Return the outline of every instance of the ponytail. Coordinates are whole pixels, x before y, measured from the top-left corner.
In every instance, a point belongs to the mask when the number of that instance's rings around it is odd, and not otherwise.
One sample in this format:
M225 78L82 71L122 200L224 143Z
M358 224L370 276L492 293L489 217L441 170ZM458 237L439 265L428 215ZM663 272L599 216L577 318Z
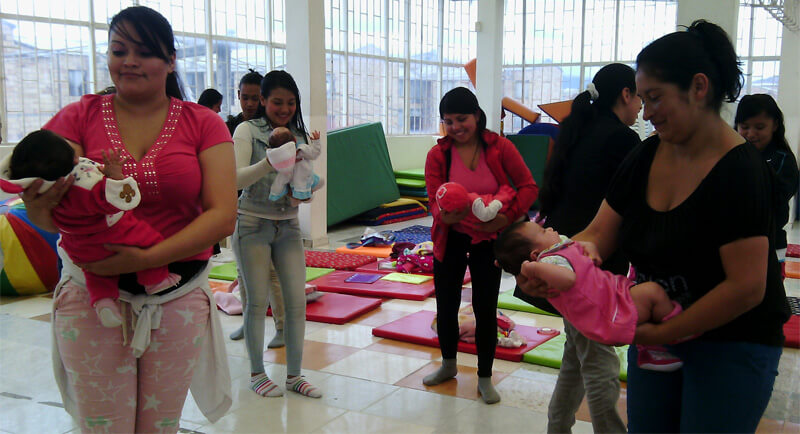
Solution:
M582 139L600 113L610 112L618 100L624 89L628 89L632 93L636 93L635 72L631 67L618 63L612 63L601 68L595 75L591 83L587 86L587 90L578 94L573 101L570 114L560 124L560 132L555 144L554 151L545 168L540 193L541 212L546 215L554 210L559 199L563 194L564 174L573 150Z
M637 68L661 81L674 84L684 91L689 89L695 74L702 73L708 77L711 87L711 92L707 100L709 107L719 112L723 101L734 102L743 88L743 78L739 62L733 46L725 31L717 25L704 20L696 20L684 31L673 32L654 41L644 48L637 57Z

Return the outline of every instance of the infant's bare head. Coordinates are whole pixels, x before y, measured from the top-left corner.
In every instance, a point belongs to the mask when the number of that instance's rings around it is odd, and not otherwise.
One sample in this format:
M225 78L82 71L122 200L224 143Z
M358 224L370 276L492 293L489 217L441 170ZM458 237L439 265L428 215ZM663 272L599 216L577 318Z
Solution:
M289 129L285 127L276 127L271 133L269 137L268 143L271 148L276 148L284 144L295 140L295 137Z

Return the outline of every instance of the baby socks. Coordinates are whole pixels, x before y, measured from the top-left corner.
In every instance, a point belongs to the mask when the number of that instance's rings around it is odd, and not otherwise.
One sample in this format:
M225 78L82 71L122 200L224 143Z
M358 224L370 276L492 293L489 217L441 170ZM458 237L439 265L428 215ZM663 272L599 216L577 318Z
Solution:
M450 359L443 359L441 367L435 372L423 378L423 384L429 386L434 386L453 378L457 375L457 369L456 358Z
M179 274L173 273L169 273L166 279L156 284L152 285L144 285L146 293L150 295L156 294L162 291L172 287L179 283L181 278Z
M110 298L102 298L95 303L95 309L98 317L102 325L109 328L118 327L122 325L122 317L118 306L114 299Z

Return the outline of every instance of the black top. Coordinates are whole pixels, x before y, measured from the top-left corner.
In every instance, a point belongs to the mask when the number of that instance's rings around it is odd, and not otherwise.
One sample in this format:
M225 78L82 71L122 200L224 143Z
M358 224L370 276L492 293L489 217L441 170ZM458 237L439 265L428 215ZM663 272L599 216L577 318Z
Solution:
M783 227L787 224L789 217L789 201L798 189L798 169L796 160L793 154L780 148L775 143L770 143L762 152L762 156L769 164L775 172L777 179L776 183L778 196L775 206L776 231L775 248L782 249L787 247L787 236Z
M231 135L233 135L235 130L238 125L244 121L242 112L235 116L228 116L228 119L226 120L226 124L228 128Z
M743 341L778 346L783 344L783 323L788 320L789 310L781 277L780 268L774 248L774 178L769 167L755 147L749 143L737 146L724 155L686 200L670 211L660 212L654 210L646 203L646 190L650 170L660 139L655 136L648 139L627 157L612 181L607 198L609 205L623 217L618 239L620 247L637 271L637 282L654 281L663 286L671 298L686 308L721 283L725 276L719 252L720 247L743 238L766 236L769 240L767 283L764 299L759 305L719 328L708 331L696 339L723 341Z
M638 135L630 128L620 121L612 111L602 112L587 128L586 132L567 157L567 164L564 169L562 193L558 198L553 210L547 216L545 226L552 227L562 235L571 237L585 229L595 216L604 198L614 174L629 152L641 143ZM616 274L627 275L629 261L618 251L606 260L601 268L608 270ZM533 297L516 290L514 295L539 308L552 313L558 313L547 300Z

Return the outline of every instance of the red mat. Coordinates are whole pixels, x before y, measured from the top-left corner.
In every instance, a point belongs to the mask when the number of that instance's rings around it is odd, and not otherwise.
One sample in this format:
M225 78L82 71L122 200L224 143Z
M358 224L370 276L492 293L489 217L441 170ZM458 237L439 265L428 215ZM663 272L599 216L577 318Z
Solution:
M320 251L307 251L305 253L305 258L306 266L310 267L327 268L333 268L339 270L354 270L358 267L376 261L377 257L371 256Z
M786 339L784 345L786 347L800 348L800 315L792 315L789 320L789 321L784 324L784 332Z
M428 346L439 347L437 335L431 328L431 324L435 316L435 312L423 310L379 327L373 328L372 332L375 336ZM514 330L528 340L527 345L517 348L496 347L495 358L517 362L522 361L523 355L532 349L558 335L559 334L538 334L539 328L521 325L517 325ZM476 345L459 341L458 350L466 353L477 354Z
M379 267L381 263L388 262L393 262L391 261L379 260L379 261L371 263L358 267L353 271L360 272L369 273L388 274L397 271L397 270L393 268L389 269L380 269ZM468 268L463 281L465 284L471 281L471 276ZM433 273L412 273L415 274L433 276Z
M306 320L334 324L343 324L365 313L373 310L381 306L382 300L373 298L368 298L336 293L327 293L315 301L307 304L306 311ZM271 315L271 309L268 309L267 315Z
M372 283L365 283L345 282L346 279L356 273L349 271L335 271L312 281L308 283L316 285L320 291L364 296L379 297L414 300L422 301L434 294L434 287L433 280L420 284L412 284L392 281L388 281L380 279ZM378 274L376 273L362 273L365 274Z
M788 244L786 252L786 256L789 257L793 257L800 258L800 245L796 244Z

